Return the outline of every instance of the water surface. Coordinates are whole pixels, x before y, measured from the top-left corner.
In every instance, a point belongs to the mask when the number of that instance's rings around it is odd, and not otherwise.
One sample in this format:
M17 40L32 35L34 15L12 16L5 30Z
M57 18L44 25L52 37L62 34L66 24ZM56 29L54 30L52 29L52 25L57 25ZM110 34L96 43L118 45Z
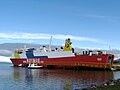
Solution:
M19 67L13 67L12 64L6 64L0 63L0 90L72 90L84 88L90 86L92 84L96 84L98 85L102 84L102 83L112 79L118 79L120 76L120 72L118 71L103 71L81 70L78 71L74 70L70 70L52 69L53 70L45 69L31 69Z

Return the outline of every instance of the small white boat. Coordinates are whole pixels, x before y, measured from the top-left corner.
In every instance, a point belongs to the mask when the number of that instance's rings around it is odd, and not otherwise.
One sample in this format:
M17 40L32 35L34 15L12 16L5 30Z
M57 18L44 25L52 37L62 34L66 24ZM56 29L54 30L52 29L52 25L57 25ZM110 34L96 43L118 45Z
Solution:
M111 68L111 71L115 71L116 69L115 68Z
M28 67L30 69L39 69L43 67L44 66L39 66L35 64L29 64Z

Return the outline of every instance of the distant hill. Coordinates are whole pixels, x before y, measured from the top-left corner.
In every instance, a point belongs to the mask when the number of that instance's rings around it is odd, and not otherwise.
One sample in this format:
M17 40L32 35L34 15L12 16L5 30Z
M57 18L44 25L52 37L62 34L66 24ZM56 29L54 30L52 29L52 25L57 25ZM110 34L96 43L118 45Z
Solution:
M39 48L43 46L46 46L47 49L49 46L50 45L44 45L36 44L32 44L18 43L2 43L4 44L0 44L0 56L6 56L10 57L16 49L20 48L24 48L25 45L27 48ZM115 55L115 59L116 58L120 57L120 50L114 49L110 50L100 50L102 51L106 51L108 53L114 54ZM82 54L82 51L89 50L91 49L78 48L74 48L75 50L75 52L81 52ZM59 48L62 46L57 46L53 45L50 47L55 48ZM94 51L98 51L98 49L93 49L95 50L91 50Z

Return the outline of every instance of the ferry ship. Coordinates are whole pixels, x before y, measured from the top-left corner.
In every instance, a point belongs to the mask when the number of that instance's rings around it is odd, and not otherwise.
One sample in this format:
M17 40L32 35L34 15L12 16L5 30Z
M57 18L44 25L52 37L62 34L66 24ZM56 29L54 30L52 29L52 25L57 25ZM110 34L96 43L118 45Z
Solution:
M78 53L74 52L74 48L72 48L72 43L69 37L68 39L66 39L64 47L57 48L53 49L49 48L48 50L44 45L42 48L32 48L22 49L14 51L14 57L10 58L10 59L12 62L14 66L19 66L26 67L31 66L28 64L33 64L37 66L42 66L44 68L76 68L85 67L98 68L107 69L111 69L113 64L114 59L114 55L110 54L107 54L100 51L95 52L91 51L82 51L82 53Z

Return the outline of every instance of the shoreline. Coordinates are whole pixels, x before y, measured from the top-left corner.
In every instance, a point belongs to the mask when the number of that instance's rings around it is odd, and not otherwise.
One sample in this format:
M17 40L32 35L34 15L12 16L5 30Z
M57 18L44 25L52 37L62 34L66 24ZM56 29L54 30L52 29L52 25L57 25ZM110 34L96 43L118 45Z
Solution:
M78 90L120 90L120 79L116 79L118 80L111 80L104 83L98 86L94 84L93 83L90 87L81 89L75 89Z

